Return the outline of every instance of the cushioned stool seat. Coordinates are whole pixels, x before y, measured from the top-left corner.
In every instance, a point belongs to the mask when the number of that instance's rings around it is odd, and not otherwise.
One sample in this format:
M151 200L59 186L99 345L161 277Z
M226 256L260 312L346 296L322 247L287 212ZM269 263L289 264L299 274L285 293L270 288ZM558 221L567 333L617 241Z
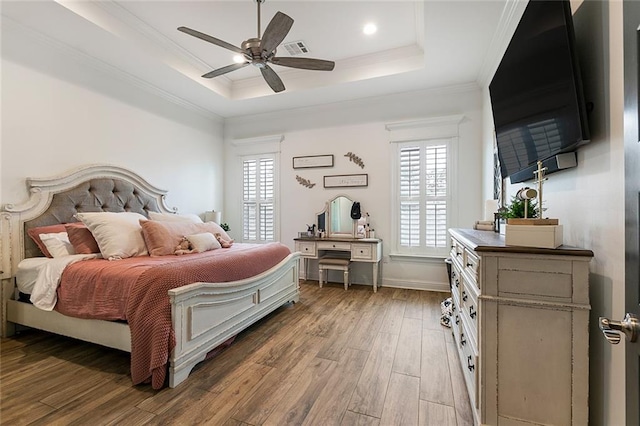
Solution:
M343 271L344 281L344 287L347 291L349 284L349 270L351 262L349 259L339 258L322 258L318 260L319 270L319 284L321 288L324 282L328 282L328 270L339 270Z

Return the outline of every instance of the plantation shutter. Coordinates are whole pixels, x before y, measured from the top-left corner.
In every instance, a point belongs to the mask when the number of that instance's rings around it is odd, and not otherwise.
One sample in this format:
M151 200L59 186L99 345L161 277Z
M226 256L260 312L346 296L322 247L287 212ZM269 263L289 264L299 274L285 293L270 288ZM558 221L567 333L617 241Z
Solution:
M406 144L400 148L399 153L398 183L399 205L399 237L398 242L400 251L410 253L427 253L435 249L446 247L447 241L447 206L449 191L447 179L448 173L447 165L448 159L447 144L427 142Z
M425 157L426 161L425 174L426 187L425 196L426 213L425 228L426 247L436 247L434 248L446 247L447 241L447 196L448 192L447 179L447 149L446 145L435 145L425 147Z
M275 215L275 163L273 158L259 158L255 159L244 159L243 164L243 240L260 242L269 241L274 241Z

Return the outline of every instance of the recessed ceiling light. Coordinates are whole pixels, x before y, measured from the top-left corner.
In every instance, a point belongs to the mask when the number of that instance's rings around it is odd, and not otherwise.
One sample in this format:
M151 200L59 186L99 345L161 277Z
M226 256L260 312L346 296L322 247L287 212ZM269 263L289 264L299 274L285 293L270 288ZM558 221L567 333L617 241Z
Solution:
M377 27L376 25L372 23L369 23L365 25L363 29L363 33L367 35L371 35L375 33L377 31Z
M246 60L244 56L242 55L236 55L233 57L233 61L236 63L242 63L246 62Z

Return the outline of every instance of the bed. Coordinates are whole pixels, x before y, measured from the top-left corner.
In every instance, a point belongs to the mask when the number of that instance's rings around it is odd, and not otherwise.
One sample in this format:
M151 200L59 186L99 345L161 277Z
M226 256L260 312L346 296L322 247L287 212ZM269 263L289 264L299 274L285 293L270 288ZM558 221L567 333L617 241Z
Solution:
M1 241L0 249L2 286L2 333L4 337L14 334L18 325L40 329L122 350L132 353L132 378L137 384L133 369L135 359L140 359L139 341L134 330L156 327L168 333L170 344L163 358L154 360L155 369L149 379L155 389L166 383L173 388L186 379L194 366L205 359L212 350L229 341L239 332L284 304L299 301L298 268L300 254L282 250L277 243L260 247L235 243L231 248L186 255L136 256L114 261L103 259L83 259L64 266L64 280L71 279L73 271L96 261L108 269L116 265L135 264L134 268L149 268L137 273L136 285L154 286L156 294L146 294L146 290L126 290L129 317L105 316L81 313L79 318L62 309L66 316L56 310L44 310L20 300L20 293L16 286L19 265L43 262L41 250L28 235L30 229L75 222L78 216L101 212L128 212L132 215L177 215L177 210L165 205L166 192L153 186L132 171L111 165L89 165L58 177L42 179L27 179L29 199L21 204L3 206L0 213ZM131 307L143 306L144 299L154 299L156 304L135 316ZM270 252L272 257L260 267L246 259L259 259L260 252ZM226 258L235 260L236 266L211 267L209 262L219 262ZM67 303L65 293L57 290L56 295ZM149 225L160 226L154 221L139 221ZM137 325L150 318L152 325ZM64 281L60 288L72 288ZM152 265L138 264L149 259ZM66 305L59 301L55 309Z

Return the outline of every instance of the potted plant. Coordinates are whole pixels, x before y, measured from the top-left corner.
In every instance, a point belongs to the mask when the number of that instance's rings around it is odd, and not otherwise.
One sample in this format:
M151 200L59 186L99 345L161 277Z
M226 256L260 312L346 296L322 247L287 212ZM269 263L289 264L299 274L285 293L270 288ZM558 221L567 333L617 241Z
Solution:
M527 218L533 218L538 217L538 210L537 203L533 200L527 200L527 202L521 200L514 196L512 199L510 204L505 207L500 208L498 212L500 218L506 219L515 218L525 218L525 203L527 206Z

